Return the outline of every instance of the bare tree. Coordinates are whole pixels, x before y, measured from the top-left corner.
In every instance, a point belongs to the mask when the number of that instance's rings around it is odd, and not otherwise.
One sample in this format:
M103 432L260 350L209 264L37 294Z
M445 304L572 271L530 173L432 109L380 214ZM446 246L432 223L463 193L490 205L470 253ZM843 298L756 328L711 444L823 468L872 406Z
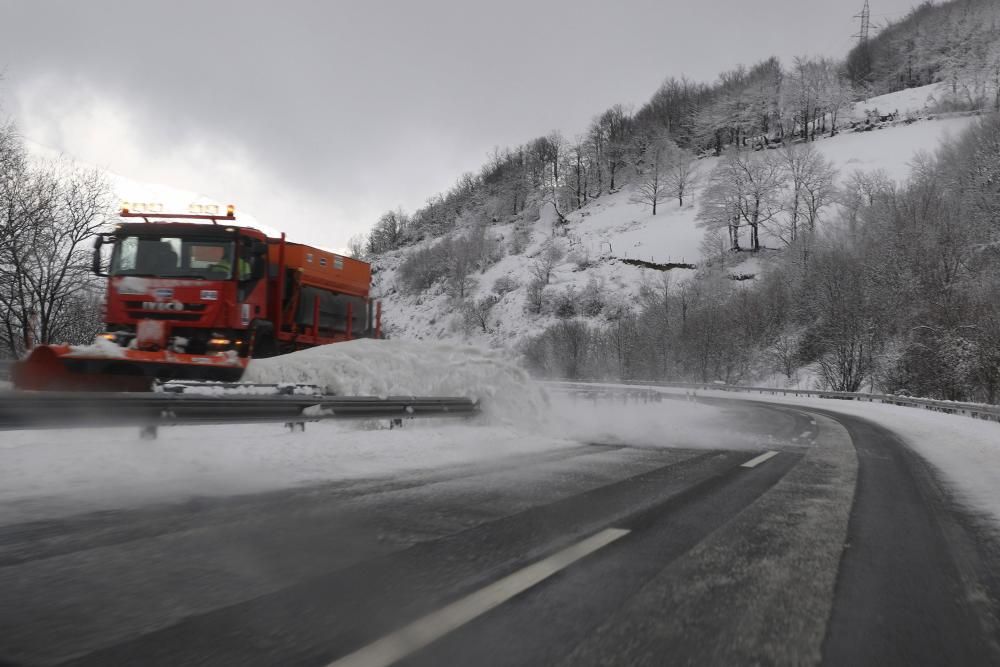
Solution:
M797 369L799 360L798 352L800 343L799 336L791 333L780 333L766 351L766 355L775 368L783 374L787 380L791 380Z
M831 163L823 157L813 145L788 144L780 152L779 159L783 180L787 181L789 189L784 208L788 216L786 223L778 233L787 244L792 244L798 239L800 228L804 223L810 233L814 233L821 209L831 204L835 193L834 182L836 171Z
M703 197L704 201L699 217L706 227L718 229L725 226L729 229L731 249L740 250L738 232L740 226L745 225L750 229L750 249L755 252L760 249L760 228L772 222L781 210L780 196L782 181L782 176L779 164L770 154L756 155L747 151L731 150L713 171L709 184Z
M635 191L630 200L634 202L651 205L652 215L656 215L658 205L673 196L667 180L668 165L671 149L670 141L664 137L651 141L643 153L641 163L643 171L638 180Z
M721 230L725 229L727 234L727 248L732 251L740 251L740 232L741 222L739 213L738 194L732 183L726 169L720 164L711 173L706 187L702 195L702 205L697 216L700 225L708 230L705 238L714 241L716 234L721 238Z
M591 130L592 140L599 149L598 151L605 167L609 178L608 192L615 192L617 176L622 167L626 166L626 159L633 127L633 119L629 111L621 105L614 105L600 116L595 122ZM600 189L600 180L597 185Z
M473 247L462 239L450 243L451 253L449 264L449 285L452 296L460 300L464 300L468 292L475 287L476 282L472 274L475 270L477 260Z
M480 299L466 301L463 306L462 311L463 317L467 325L479 329L485 334L492 333L489 325L491 312L497 301L497 297L493 295L488 295Z
M781 208L779 199L781 180L779 164L768 154L759 157L749 152L739 151L732 151L724 163L731 179L731 184L736 193L737 212L750 229L751 239L751 251L755 252L760 249L759 229L775 219Z
M401 208L382 214L369 235L367 248L369 254L376 255L399 248L402 244L405 232L410 223L410 219Z
M848 79L843 76L841 65L833 60L824 58L820 62L820 99L829 116L829 136L836 136L840 114L850 109L855 99L856 91Z
M89 273L91 256L89 241L108 221L112 209L110 188L100 172L80 169L67 162L60 162L41 168L30 168L22 157L8 155L0 164L4 171L0 176L0 240L0 338L10 352L19 353L33 343L60 342L64 337L71 342L87 342L76 337L80 322L90 317L83 305L93 301L94 289Z
M807 177L804 181L802 192L806 216L805 220L807 228L810 234L814 234L820 217L821 210L832 204L836 195L835 180L837 172L832 163L816 152L814 157L810 158L807 173Z
M525 293L526 297L525 306L525 310L530 313L539 314L542 310L544 303L546 283L536 278L527 283Z
M552 271L563 257L563 251L554 243L549 243L541 252L531 268L532 275L543 285L548 285L550 280Z
M670 153L667 166L664 172L664 178L670 195L677 198L679 207L684 207L684 197L696 185L697 173L694 154L688 150L675 147Z
M361 259L365 257L367 244L368 243L367 238L364 234L358 234L348 238L347 248L349 256L356 259Z

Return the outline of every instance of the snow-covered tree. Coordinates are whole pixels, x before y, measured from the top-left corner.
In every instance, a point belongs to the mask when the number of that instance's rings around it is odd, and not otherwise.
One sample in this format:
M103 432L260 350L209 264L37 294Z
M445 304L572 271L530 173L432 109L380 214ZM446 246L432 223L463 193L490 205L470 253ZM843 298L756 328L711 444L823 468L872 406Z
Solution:
M693 153L687 149L679 148L674 145L668 156L668 162L664 171L664 176L669 194L678 200L678 206L683 207L685 198L692 190L697 182L697 171L695 157Z
M652 215L656 215L658 205L672 197L673 195L668 178L672 156L677 147L665 136L661 135L651 139L642 154L640 162L642 172L638 175L633 194L631 198L633 202L645 204L651 206Z
M30 165L12 129L0 129L0 343L9 353L20 354L30 344L68 341L79 343L90 342L99 324L95 306L97 291L90 275L91 238L108 224L112 210L111 191L104 177L95 170L84 170L64 161L43 165Z

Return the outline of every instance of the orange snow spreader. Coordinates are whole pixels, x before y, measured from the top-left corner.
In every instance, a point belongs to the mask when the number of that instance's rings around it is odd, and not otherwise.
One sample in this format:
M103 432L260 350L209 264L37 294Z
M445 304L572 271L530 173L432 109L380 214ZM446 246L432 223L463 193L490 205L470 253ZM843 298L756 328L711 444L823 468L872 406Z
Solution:
M360 337L381 337L381 304L370 299L371 269L367 263L318 248L287 242L284 235L274 239L254 228L237 226L232 205L223 216L211 207L182 215L122 209L121 218L141 218L144 222L124 222L96 238L93 262L94 273L107 279L105 330L91 346L39 345L13 367L13 383L19 389L50 390L148 391L156 380L201 380L230 382L239 380L250 360Z
M34 348L24 360L14 365L12 378L16 388L29 390L100 391L149 391L154 381L181 380L194 380L234 382L242 376L248 361L245 357L218 355L197 355L167 351L155 351L122 349L122 354L116 356L94 346L42 345Z

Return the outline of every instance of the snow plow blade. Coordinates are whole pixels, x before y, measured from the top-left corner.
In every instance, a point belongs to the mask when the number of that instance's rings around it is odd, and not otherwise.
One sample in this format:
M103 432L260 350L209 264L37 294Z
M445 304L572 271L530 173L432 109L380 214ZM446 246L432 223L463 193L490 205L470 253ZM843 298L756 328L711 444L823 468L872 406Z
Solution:
M65 345L37 346L24 360L15 364L12 370L12 378L15 388L23 390L62 391L116 391L135 392L150 391L155 380L204 380L230 382L240 380L249 359L214 355L196 355L161 351L153 352L120 348L110 355Z

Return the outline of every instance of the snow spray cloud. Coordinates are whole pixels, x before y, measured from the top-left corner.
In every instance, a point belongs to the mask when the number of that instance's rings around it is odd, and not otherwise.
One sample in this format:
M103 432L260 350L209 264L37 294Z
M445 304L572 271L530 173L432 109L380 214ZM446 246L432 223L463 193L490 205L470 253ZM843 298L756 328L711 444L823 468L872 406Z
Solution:
M589 444L607 444L651 448L738 449L749 449L778 442L780 438L769 426L748 421L739 409L704 403L683 394L679 395L653 390L653 395L659 394L662 400L649 402L626 397L612 390L600 395L575 395L563 392L552 392L550 414L545 428L553 435Z

